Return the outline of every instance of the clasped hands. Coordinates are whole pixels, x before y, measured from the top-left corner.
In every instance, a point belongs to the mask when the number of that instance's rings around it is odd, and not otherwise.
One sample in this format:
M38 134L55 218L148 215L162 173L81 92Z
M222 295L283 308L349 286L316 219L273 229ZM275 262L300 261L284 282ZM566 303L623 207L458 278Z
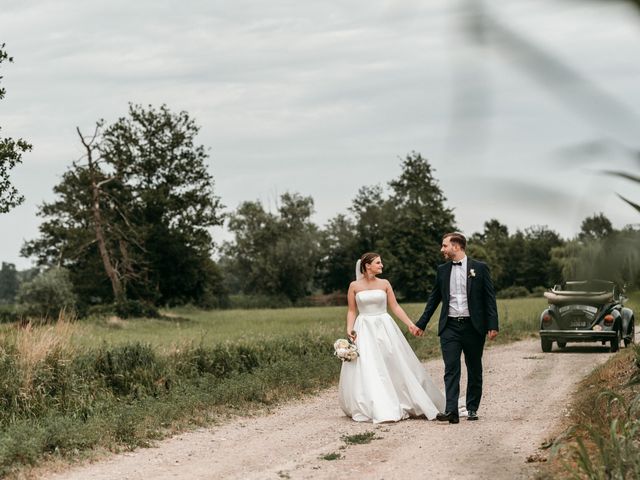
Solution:
M420 337L424 335L424 330L421 329L414 324L410 324L408 327L410 333L416 337ZM487 334L489 340L494 340L497 336L499 331L495 330L489 330Z
M412 324L408 326L410 333L416 337L418 337L423 336L424 332L425 331L421 329L414 324Z

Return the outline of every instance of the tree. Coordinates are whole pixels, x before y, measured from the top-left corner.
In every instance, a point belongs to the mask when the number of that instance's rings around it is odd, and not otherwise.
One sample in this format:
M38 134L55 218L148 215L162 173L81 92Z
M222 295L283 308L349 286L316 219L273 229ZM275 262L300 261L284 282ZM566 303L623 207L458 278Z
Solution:
M0 270L0 303L13 303L19 287L18 273L17 272L14 264L10 263L2 262L2 266Z
M92 233L96 243L105 272L110 281L114 298L116 302L120 302L124 300L125 294L121 280L122 274L117 271L114 265L112 256L107 245L107 241L105 237L105 221L102 211L103 186L116 177L103 178L103 175L94 159L94 145L98 131L102 124L100 121L92 138L88 141L83 135L78 127L77 130L81 142L85 148L87 163L86 172L88 176L90 195L90 205Z
M360 257L364 253L378 250L384 234L383 227L385 223L385 205L387 200L384 196L383 188L379 185L372 186L364 186L360 188L349 209L355 219L355 226L357 242L356 246L358 253L356 259Z
M440 248L442 235L455 229L455 220L452 210L445 206L445 198L434 176L430 163L417 152L411 152L401 163L402 171L399 177L390 182L391 194L385 205L384 222L382 230L383 238L380 242L380 253L385 255L388 275L400 295L407 299L423 299L429 290L435 276L436 265L441 262Z
M330 220L320 234L320 249L322 255L318 265L317 276L318 284L324 292L344 291L349 283L355 277L355 264L361 253L356 232L356 226L350 218L343 214L340 214Z
M609 219L601 213L586 218L582 221L579 236L580 240L599 239L605 238L613 232L613 226Z
M12 208L23 202L24 198L11 183L9 176L9 171L21 162L22 154L27 151L31 150L32 145L22 139L15 140L9 137L2 138L0 135L0 213L6 213ZM0 65L4 62L13 62L13 58L9 56L5 50L5 44L0 44ZM5 97L6 92L5 88L0 87L0 100ZM0 80L4 77L0 76Z
M361 187L349 208L352 218L340 214L329 222L322 235L322 256L319 267L319 281L324 291L344 290L354 277L355 261L365 252L373 251L382 255L385 265L385 275L395 285L398 295L408 299L424 299L435 276L435 267L441 261L440 250L441 238L444 233L454 230L454 217L452 211L444 206L445 198L433 174L430 164L419 153L411 152L401 162L402 172L398 178L389 182L390 191L388 198L380 185Z
M557 265L551 261L551 253L553 249L560 246L564 243L558 234L544 226L535 226L525 229L524 234L519 234L516 242L510 245L510 257L513 262L512 269L517 270L517 280L511 284L523 286L530 290L539 286L547 287L556 284L561 278L561 272Z
M164 104L159 109L130 104L128 117L123 117L105 130L99 152L121 183L129 201L121 203L120 215L128 225L128 238L119 242L123 263L130 268L136 268L132 262L136 257L126 250L122 251L122 246L138 251L139 265L150 288L145 295L155 294L157 303L167 303L193 301L198 302L210 288L210 283L220 278L210 259L214 245L208 229L222 223L220 199L214 193L214 182L206 167L207 154L204 146L195 143L199 128L186 112L173 113ZM222 289L221 284L214 287Z
M233 277L240 286L242 292L248 294L258 293L276 296L283 295L293 302L310 293L319 253L317 228L310 220L313 210L313 198L288 193L281 196L277 215L265 211L260 201L242 203L230 217L228 227L235 237L234 242L228 242L223 246L225 274Z
M40 207L38 215L45 220L39 225L40 237L25 243L20 251L24 257L36 257L37 264L43 267L57 266L66 268L80 300L88 304L95 303L105 303L114 299L114 293L101 261L93 226L91 186L91 174L87 166L74 163L63 175L60 183L54 187L55 200ZM110 240L115 236L118 220L116 211L110 198L118 198L118 193L115 189L112 196L104 192L100 199L102 214L107 220L111 228L107 229L106 238ZM117 240L113 239L107 247L112 252L117 251ZM115 188L114 182L104 186L103 190ZM101 178L107 178L101 173Z
M582 240L579 236L563 245L553 249L553 262L561 269L564 280L587 280L596 278L615 281L621 284L631 283L635 284L640 278L640 231L629 227L622 230L614 230L605 237L598 238L588 237Z
M468 243L467 252L470 257L476 258L484 261L490 266L493 282L497 291L512 285L509 279L509 272L511 268L509 255L508 251L510 238L509 234L508 227L495 219L484 222L484 229L482 233L477 233L471 236Z
M59 195L57 200L42 207L39 214L47 219L40 227L41 237L26 244L22 253L28 256L36 255L40 264L57 264L67 266L82 298L91 302L92 296L100 301L122 298L140 299L162 304L199 302L216 290L224 293L216 267L210 257L214 245L208 229L222 222L220 199L213 193L213 179L206 167L207 154L204 146L194 143L199 128L186 112L173 113L164 105L158 108L129 105L129 115L104 128L102 122L98 122L96 132L90 140L80 135L86 153L86 163L75 162L54 190Z

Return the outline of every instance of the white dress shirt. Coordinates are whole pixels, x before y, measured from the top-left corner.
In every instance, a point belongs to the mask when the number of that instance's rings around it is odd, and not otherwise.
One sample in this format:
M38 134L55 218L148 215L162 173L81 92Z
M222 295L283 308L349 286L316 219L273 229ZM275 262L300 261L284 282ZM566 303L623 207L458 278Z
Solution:
M450 280L449 317L453 317L470 316L468 305L467 292L467 256L461 259L462 265L452 265Z

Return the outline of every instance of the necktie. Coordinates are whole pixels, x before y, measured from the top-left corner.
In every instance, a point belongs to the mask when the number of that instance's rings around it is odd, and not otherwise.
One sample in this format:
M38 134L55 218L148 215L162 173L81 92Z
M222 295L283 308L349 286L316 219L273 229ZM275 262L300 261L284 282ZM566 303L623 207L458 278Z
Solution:
M462 262L452 262L452 265L457 266L462 266Z

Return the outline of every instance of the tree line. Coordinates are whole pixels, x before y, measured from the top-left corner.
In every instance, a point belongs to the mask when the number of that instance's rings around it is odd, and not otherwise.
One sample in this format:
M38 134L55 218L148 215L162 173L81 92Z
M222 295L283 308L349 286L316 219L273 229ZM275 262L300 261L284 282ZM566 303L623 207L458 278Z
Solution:
M415 151L400 159L400 174L385 185L362 185L347 209L320 226L313 223L314 199L296 192L283 193L274 212L267 210L260 201L246 201L228 212L215 192L214 179L208 169L208 150L196 141L199 127L186 111L173 112L165 105L157 107L130 104L127 115L108 125L100 119L90 135L76 129L85 156L71 163L54 189L55 199L40 206L39 236L24 243L20 254L35 261L37 269L19 273L12 264L3 263L0 273L0 303L19 302L34 314L47 315L59 308L73 308L83 312L112 307L122 314L153 314L153 307L192 304L207 308L227 308L233 295L260 296L271 299L273 305L301 304L307 296L345 291L352 278L355 261L365 251L375 251L383 255L386 276L394 285L400 299L424 301L435 277L435 268L442 260L439 250L442 233L458 229L453 209L449 207L428 160ZM578 237L567 240L545 226L534 226L512 233L496 219L487 220L482 231L469 236L469 255L487 262L492 270L496 288L505 295L523 294L553 285L565 278L604 276L624 282L637 281L639 232L631 227L618 232L602 214L585 219ZM0 211L6 211L23 200L8 179L8 172L31 146L24 140L3 139L0 151ZM225 224L234 239L216 246L211 235L211 228ZM0 62L10 60L0 46Z
M246 201L228 213L215 193L213 176L207 171L207 150L194 141L199 128L186 112L171 112L165 105L159 108L130 105L128 115L109 125L99 121L90 137L78 132L86 156L72 163L54 188L55 199L40 206L40 236L25 243L20 253L35 260L41 273L20 286L14 266L4 263L0 275L0 301L18 300L25 305L38 305L37 297L52 288L64 291L57 296L47 293L46 311L36 309L34 313L48 314L51 306L63 307L69 304L83 312L115 304L123 314L147 314L141 306L194 304L206 308L227 307L233 294L270 298L274 306L300 304L310 295L345 291L354 274L354 262L365 250L381 253L385 263L385 273L403 300L424 301L432 285L437 265L442 262L440 247L442 233L459 229L428 160L415 151L400 159L400 174L385 185L365 185L359 189L346 212L338 214L321 227L313 223L314 198L291 192L281 195L275 211L268 211L260 201ZM630 228L617 232L602 213L585 219L578 237L568 240L543 225L512 232L495 218L485 222L483 231L469 235L469 255L489 263L497 290L506 296L527 294L550 286L564 279L604 274L626 283L636 278L639 231ZM224 223L234 238L216 247L210 233L210 227ZM612 249L620 252L613 262ZM627 249L618 249L626 241Z

